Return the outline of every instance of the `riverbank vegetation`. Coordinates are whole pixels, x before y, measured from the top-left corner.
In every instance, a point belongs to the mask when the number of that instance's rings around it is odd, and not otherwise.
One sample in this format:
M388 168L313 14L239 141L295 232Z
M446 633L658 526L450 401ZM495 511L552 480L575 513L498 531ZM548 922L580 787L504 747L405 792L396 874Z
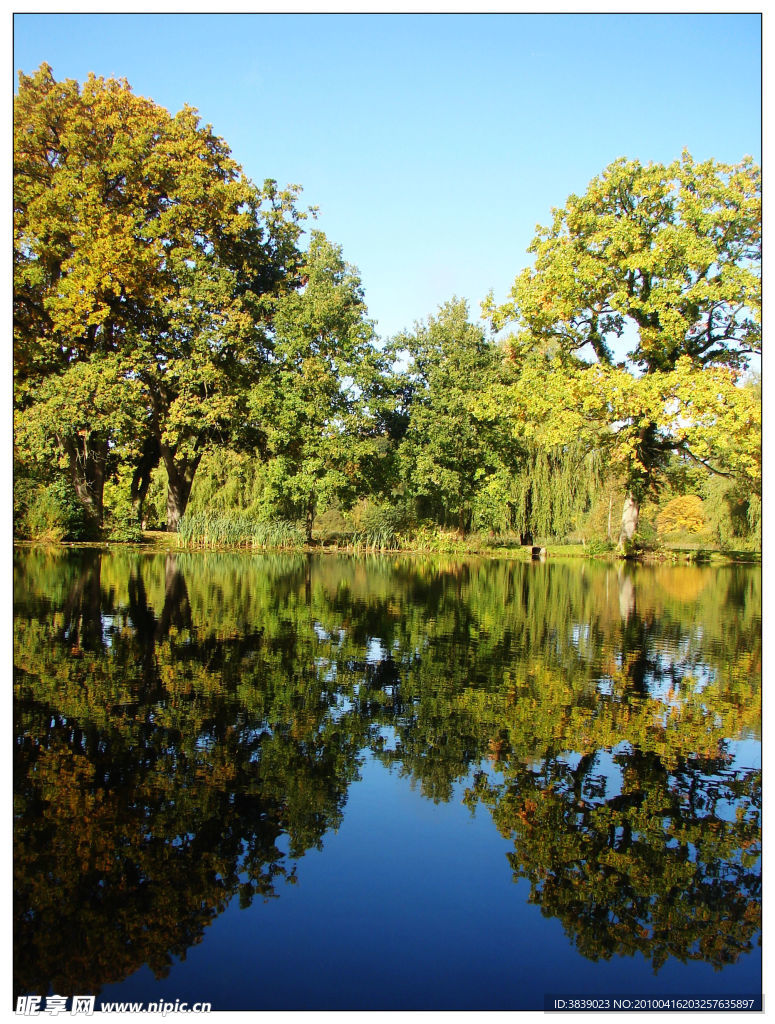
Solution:
M630 554L659 548L759 550L761 543L761 393L753 362L760 350L761 173L748 157L737 165L694 161L687 152L668 166L618 159L557 211L529 248L532 264L518 274L506 302L484 301L482 321L456 296L397 338L380 339L370 319L358 271L300 205L300 187L249 181L222 140L187 107L174 116L113 78L57 82L47 64L20 81L14 107L14 529L20 540L139 539L160 528L195 546L486 549L569 543L585 552Z

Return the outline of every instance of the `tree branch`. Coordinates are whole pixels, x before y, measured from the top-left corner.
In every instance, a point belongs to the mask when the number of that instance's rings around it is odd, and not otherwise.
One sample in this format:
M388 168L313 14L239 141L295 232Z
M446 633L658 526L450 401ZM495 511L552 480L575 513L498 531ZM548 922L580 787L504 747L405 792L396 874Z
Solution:
M686 444L685 442L675 445L675 450L680 451L686 454L695 462L702 466L715 475L721 476L728 479L733 477L733 473L722 471L714 467L708 462L695 455Z

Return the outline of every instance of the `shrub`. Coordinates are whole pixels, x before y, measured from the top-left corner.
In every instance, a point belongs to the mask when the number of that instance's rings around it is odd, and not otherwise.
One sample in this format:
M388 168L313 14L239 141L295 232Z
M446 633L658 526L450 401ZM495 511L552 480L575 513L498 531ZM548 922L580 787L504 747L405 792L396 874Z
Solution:
M762 542L762 505L761 498L755 494L751 494L749 500L747 511L747 523L751 539L760 546Z
M635 536L633 549L636 551L655 551L659 546L657 529L653 523L641 515Z
M16 538L29 539L28 524L28 515L30 506L34 501L40 485L34 480L27 477L15 476L13 484L13 533Z
M105 529L108 540L117 542L130 543L136 543L143 540L143 535L141 527L132 508L121 508L113 511L105 520Z
M131 500L129 482L128 478L120 479L116 481L108 481L105 486L104 497L104 531L108 540L117 542L134 543L142 541L143 536L136 509Z
M387 502L379 503L366 499L354 507L351 512L351 519L355 528L352 541L355 545L378 550L393 549L401 546L401 536L410 523L407 514L402 507Z
M167 499L168 477L163 463L152 472L150 485L147 492L143 506L143 519L148 529L166 529L167 523Z
M682 533L701 534L706 528L706 521L702 499L695 495L683 495L671 499L659 512L657 516L657 525L660 535Z
M64 478L59 478L48 484L36 486L32 492L27 492L26 507L21 512L19 526L21 535L32 540L56 542L64 540L83 540L91 538L94 532L84 509L72 487Z
M613 552L615 548L615 544L611 540L594 538L585 544L585 553L591 556L599 556Z

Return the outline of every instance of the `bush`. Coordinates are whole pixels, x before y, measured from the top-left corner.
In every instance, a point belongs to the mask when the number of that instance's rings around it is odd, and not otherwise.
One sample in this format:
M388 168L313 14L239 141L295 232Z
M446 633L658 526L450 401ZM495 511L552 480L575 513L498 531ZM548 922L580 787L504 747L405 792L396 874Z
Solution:
M104 529L107 539L111 541L127 543L134 543L142 541L143 536L136 509L131 500L128 479L106 482L104 496Z
M84 509L71 485L62 477L46 485L39 485L27 490L23 507L19 508L19 532L21 536L31 540L55 542L66 540L72 541L90 539L94 532Z
M750 537L760 548L762 541L762 505L761 498L755 494L751 494L749 500L747 511L747 522Z
M700 534L706 530L706 521L703 503L702 499L695 495L682 495L671 499L659 512L657 516L657 525L659 534L663 536L671 534L681 533Z
M28 522L28 515L30 506L35 500L40 485L29 477L14 477L13 490L13 535L18 538L29 539Z
M615 545L611 540L597 538L593 538L584 547L585 553L593 557L607 554L615 551Z
M509 531L504 532L490 531L486 534L481 536L480 544L482 548L489 549L518 549L524 546L521 538L519 534Z
M420 527L415 533L412 540L412 547L424 551L455 552L464 552L470 549L470 538L463 538L457 530L452 530L426 524Z
M405 509L387 502L379 503L365 499L353 508L350 516L354 526L353 543L368 548L383 550L401 547L401 536L409 525L409 519Z
M716 476L710 478L705 487L704 509L710 534L717 543L726 548L761 550L761 497L742 482Z
M143 533L132 508L121 508L113 511L105 520L105 529L108 540L125 543L135 543L143 541Z
M657 528L645 518L641 516L635 536L634 541L634 550L639 551L655 551L659 546Z
M168 478L165 466L161 465L152 471L151 482L143 506L143 518L147 529L165 530L167 526L167 500Z

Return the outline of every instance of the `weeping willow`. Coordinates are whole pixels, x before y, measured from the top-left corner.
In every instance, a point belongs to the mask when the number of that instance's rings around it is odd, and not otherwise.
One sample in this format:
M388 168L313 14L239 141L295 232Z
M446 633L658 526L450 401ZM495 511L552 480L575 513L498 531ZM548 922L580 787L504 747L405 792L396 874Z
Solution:
M254 512L262 505L266 486L266 476L265 465L257 458L249 453L239 452L226 448L206 451L199 466L189 502L189 511L200 513L216 511L226 513Z
M761 497L754 493L752 493L749 498L747 510L747 523L749 530L750 536L761 545L762 537L762 504Z
M507 502L508 528L524 537L529 536L536 540L547 540L565 537L576 528L579 518L589 510L600 491L604 478L604 466L599 452L590 451L578 444L548 448L534 446L526 450L518 474L513 477Z

